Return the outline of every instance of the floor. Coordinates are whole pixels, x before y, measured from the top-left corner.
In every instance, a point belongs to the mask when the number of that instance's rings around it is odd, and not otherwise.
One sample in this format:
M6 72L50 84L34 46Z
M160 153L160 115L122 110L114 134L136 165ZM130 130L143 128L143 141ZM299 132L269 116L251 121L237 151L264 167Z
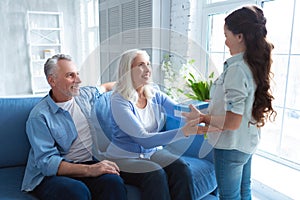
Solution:
M253 200L300 200L300 191L299 187L300 181L300 171L291 168L286 166L270 160L258 155L254 155L252 163L252 186Z

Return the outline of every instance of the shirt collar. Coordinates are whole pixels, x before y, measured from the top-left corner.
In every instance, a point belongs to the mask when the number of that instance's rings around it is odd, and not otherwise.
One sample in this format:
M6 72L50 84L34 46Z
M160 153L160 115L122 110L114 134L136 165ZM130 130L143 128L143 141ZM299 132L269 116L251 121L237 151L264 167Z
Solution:
M47 102L49 106L51 111L54 113L56 113L60 108L54 101L51 97L52 91L51 89L46 97L45 97Z
M228 66L229 66L233 63L237 61L243 60L244 52L236 54L229 58L224 62L224 70L228 68Z

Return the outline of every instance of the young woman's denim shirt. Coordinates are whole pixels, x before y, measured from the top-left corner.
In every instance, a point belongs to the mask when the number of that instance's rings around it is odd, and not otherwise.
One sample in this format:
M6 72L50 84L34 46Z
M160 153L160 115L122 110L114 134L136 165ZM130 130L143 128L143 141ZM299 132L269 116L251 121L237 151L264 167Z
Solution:
M22 190L27 191L31 191L42 181L45 176L53 176L57 174L58 168L62 160L64 160L63 156L67 153L71 146L72 142L76 139L78 134L74 123L69 112L64 110L56 105L49 94L41 100L33 109L30 114L26 124L26 132L31 145L31 151L30 149L28 160L22 185ZM73 97L86 117L90 127L94 145L92 146L96 147L99 140L97 132L98 134L101 128L98 122L94 106L96 98L100 95L97 88L93 87L82 87L80 90L80 96ZM97 149L93 148L93 155L96 156L100 154Z
M170 130L168 131L160 132L165 124L165 114L173 115L175 102L163 93L158 90L157 89L152 100L147 102L152 105L157 125L157 129L150 133L145 130L137 117L137 112L133 103L125 99L118 93L114 93L111 98L113 133L112 138L112 142L107 149L106 156L109 158L117 159L124 158L148 158L156 151L161 148L161 145L164 145L181 138L184 138L183 132L179 129Z
M229 150L234 149L245 153L252 154L256 149L260 136L260 129L250 123L253 122L252 115L252 108L254 100L254 94L256 89L256 85L251 71L243 58L244 53L240 53L229 58L224 64L224 68L223 72L214 83L211 89L211 99L208 110L211 115L225 116L227 110L237 114L242 115L242 121L239 128L233 131L226 130L221 133L212 133L208 134L209 141L216 149L225 149Z

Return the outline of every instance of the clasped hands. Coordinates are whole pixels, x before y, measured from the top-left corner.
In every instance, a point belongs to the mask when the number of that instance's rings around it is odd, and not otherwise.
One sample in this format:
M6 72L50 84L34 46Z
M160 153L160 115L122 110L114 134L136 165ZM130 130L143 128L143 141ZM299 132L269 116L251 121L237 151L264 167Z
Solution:
M210 125L210 118L212 118L208 115L205 115L194 106L189 104L190 112L182 112L182 116L184 116L186 121L185 125L182 128L182 130L185 136L187 137L191 135L200 134L205 134L211 132L220 132L221 130L220 128L214 127Z

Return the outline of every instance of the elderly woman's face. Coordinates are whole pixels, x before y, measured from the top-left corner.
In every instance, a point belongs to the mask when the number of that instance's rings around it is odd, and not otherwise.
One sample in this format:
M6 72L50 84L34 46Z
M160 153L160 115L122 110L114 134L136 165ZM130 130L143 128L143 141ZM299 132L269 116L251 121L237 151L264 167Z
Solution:
M133 61L131 68L131 73L133 84L135 88L136 89L141 87L145 85L150 83L151 79L151 67L149 59L147 57L140 54L138 54Z

